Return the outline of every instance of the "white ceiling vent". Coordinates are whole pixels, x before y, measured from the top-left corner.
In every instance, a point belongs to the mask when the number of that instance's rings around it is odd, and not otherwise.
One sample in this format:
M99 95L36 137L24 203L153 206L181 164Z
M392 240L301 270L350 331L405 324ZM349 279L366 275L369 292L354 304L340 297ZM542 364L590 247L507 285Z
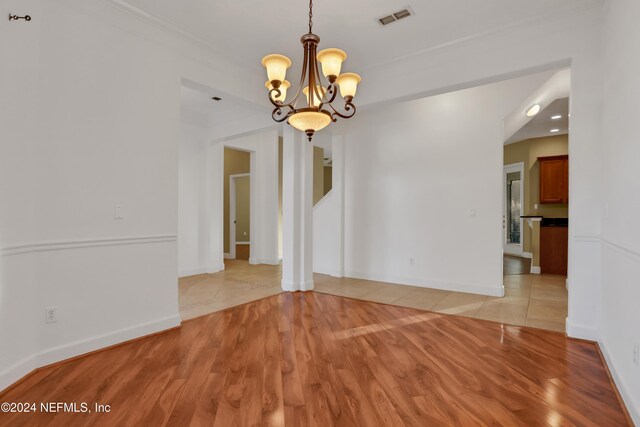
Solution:
M415 14L411 8L408 6L401 10L379 18L378 17L377 22L383 26L385 26L400 20L406 18Z

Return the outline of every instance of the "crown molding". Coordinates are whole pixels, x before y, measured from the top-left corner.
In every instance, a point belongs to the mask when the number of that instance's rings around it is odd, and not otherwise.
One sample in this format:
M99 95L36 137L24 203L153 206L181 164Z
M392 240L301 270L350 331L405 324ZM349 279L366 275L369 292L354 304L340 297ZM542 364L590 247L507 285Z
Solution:
M244 63L228 52L220 48L205 38L184 29L144 10L132 5L124 0L98 0L103 3L110 6L123 13L127 14L178 37L195 44L225 58L227 60L241 66L256 70L260 68L257 65Z
M603 14L605 3L600 0L592 0L586 4L582 4L564 8L561 12L555 11L522 19L484 31L480 31L469 35L445 42L439 43L429 47L407 54L394 57L370 67L365 68L360 71L364 72L375 71L380 68L406 60L425 55L451 47L463 44L494 35L503 33L528 27L534 27L544 24L563 22L568 19L575 19L576 16L589 13L597 9Z
M447 48L455 45L462 44L496 34L505 33L511 30L531 26L535 26L549 22L560 22L578 15L598 9L603 16L607 3L601 0L591 0L577 5L566 7L559 11L556 10L515 21L487 30L474 33L467 36L444 42L404 55L398 56L370 67L362 68L362 72L372 71L387 65ZM208 49L234 63L252 70L262 69L258 65L238 60L235 56L220 48L204 37L182 28L140 8L132 5L125 0L98 0L123 12L136 17L172 34L177 35L184 39Z

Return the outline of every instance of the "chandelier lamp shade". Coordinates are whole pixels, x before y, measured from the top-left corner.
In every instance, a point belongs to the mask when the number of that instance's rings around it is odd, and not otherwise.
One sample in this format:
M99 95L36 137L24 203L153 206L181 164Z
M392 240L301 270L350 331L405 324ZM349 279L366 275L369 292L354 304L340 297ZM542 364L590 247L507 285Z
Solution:
M284 55L276 54L267 55L262 60L262 64L266 68L268 80L264 85L268 90L268 97L273 106L272 117L277 123L286 121L290 125L306 134L310 142L314 134L339 118L347 119L353 117L356 111L353 101L358 85L361 80L360 75L353 73L340 74L343 62L348 58L345 52L336 48L329 48L316 52L320 38L312 32L313 0L309 1L309 32L301 37L304 53L300 82L292 98L287 103L287 93L291 86L290 82L285 79L287 70L293 62ZM342 110L337 109L334 105L339 91L345 105ZM322 75L320 75L318 63L321 63Z

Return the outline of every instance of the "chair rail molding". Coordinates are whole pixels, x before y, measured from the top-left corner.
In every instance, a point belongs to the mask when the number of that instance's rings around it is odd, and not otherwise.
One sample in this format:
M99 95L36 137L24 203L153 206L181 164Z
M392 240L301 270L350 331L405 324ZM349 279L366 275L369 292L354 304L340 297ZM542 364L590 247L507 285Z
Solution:
M116 246L136 244L147 244L169 242L173 242L177 240L177 234L168 234L165 235L129 236L106 238L80 239L53 241L47 241L27 243L2 247L0 249L0 256L8 256L38 252L42 252L60 250L67 250L81 248L87 248L105 246Z

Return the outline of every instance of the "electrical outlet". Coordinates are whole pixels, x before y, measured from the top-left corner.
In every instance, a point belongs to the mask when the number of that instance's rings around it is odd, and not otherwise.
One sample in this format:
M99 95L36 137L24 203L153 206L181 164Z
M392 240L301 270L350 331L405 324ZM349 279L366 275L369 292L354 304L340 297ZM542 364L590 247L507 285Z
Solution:
M640 366L640 345L637 343L635 343L633 347L633 362L637 367Z
M57 307L53 306L50 306L46 308L46 315L45 322L48 323L52 323L57 321Z
M414 265L415 263L415 259L413 258L409 258L409 263L410 265Z

